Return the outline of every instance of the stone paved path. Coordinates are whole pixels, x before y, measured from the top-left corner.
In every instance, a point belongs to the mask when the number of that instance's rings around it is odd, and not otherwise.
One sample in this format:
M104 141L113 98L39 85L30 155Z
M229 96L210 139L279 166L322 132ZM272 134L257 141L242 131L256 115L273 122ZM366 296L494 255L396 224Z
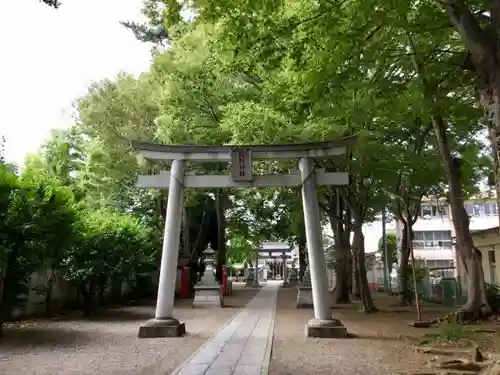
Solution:
M274 321L279 282L269 281L240 313L236 315L195 353L191 358L170 375L267 375L270 357L270 350L272 345Z

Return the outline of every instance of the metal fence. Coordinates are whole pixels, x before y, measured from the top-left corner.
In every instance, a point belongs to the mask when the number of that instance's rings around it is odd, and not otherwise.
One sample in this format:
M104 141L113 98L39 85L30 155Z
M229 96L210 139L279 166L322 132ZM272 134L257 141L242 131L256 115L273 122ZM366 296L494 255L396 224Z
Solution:
M464 304L466 300L466 294L462 287L460 281L453 277L447 277L438 279L426 278L419 283L418 290L422 298L431 302L436 302L451 306L460 306Z
M418 283L417 287L420 298L427 301L432 302L439 303L451 306L460 306L464 304L467 298L466 293L462 288L461 283L457 279L452 277L440 278L433 278L427 277ZM384 291L384 278L378 278L378 291ZM391 291L398 293L398 286L396 280L391 280ZM413 291L413 285L411 285L409 290Z

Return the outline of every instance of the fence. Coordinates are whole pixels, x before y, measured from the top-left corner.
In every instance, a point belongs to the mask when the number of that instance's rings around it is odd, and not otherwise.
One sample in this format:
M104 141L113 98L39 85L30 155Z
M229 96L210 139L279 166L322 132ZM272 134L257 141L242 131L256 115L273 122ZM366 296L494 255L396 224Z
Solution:
M467 298L465 292L462 288L461 283L456 278L450 277L438 279L427 278L421 281L418 286L419 293L422 298L429 301L440 303L451 306L460 306L464 304Z
M427 301L453 306L460 306L464 304L467 298L466 293L462 288L461 284L457 279L452 277L442 278L433 278L427 277L418 283L417 287L420 298ZM384 278L378 278L378 291L384 291ZM392 279L391 282L391 289L393 292L397 292L398 288L396 280ZM414 290L413 285L410 285L410 291Z

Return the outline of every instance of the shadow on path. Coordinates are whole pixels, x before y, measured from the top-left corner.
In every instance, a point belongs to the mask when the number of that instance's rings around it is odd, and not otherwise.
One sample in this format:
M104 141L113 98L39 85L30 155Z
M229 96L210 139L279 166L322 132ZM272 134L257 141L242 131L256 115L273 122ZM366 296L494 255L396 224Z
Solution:
M0 341L0 351L3 349L9 349L9 351L34 346L41 348L45 347L50 348L66 348L84 345L92 339L84 332L64 327L29 327L23 328L13 326L4 328L4 337Z

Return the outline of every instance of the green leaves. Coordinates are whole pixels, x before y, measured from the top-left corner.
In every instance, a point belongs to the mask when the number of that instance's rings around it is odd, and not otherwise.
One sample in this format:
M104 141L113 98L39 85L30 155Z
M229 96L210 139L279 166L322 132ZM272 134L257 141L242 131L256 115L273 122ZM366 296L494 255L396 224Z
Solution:
M157 253L160 248L158 236L150 229L145 227L135 218L130 215L104 210L95 211L85 210L81 212L82 220L79 226L79 239L65 260L65 272L64 277L69 280L78 281L87 281L102 275L117 275L129 280L150 271L155 263Z
M155 268L160 239L154 227L148 228L140 218L111 209L95 209L95 202L84 194L102 192L98 186L89 186L99 178L105 178L106 170L96 170L95 165L97 157L95 149L86 148L87 144L72 131L66 132L54 132L52 139L43 146L40 155L28 156L25 168L19 178L5 165L0 163L0 263L5 264L0 275L3 279L2 304L7 307L1 311L8 314L9 310L26 296L29 278L34 271L42 270L61 275L74 282L89 283L105 275L119 276L134 285L134 280ZM49 295L54 282L52 278L51 284L42 286L40 290Z
M388 233L386 236L388 261L389 274L392 270L394 265L396 265L398 261L398 257L397 244L396 234L392 233ZM385 264L385 254L386 256L385 250L383 246L383 238L381 237L378 242L378 252L380 253L382 262Z
M228 264L243 263L254 258L255 252L253 251L254 247L249 240L247 235L242 232L232 231L230 241L229 239L228 254Z
M221 124L221 128L231 135L231 144L269 144L292 143L298 140L296 128L284 114L279 112L274 109L255 102L241 102L228 104L222 108L223 118Z

